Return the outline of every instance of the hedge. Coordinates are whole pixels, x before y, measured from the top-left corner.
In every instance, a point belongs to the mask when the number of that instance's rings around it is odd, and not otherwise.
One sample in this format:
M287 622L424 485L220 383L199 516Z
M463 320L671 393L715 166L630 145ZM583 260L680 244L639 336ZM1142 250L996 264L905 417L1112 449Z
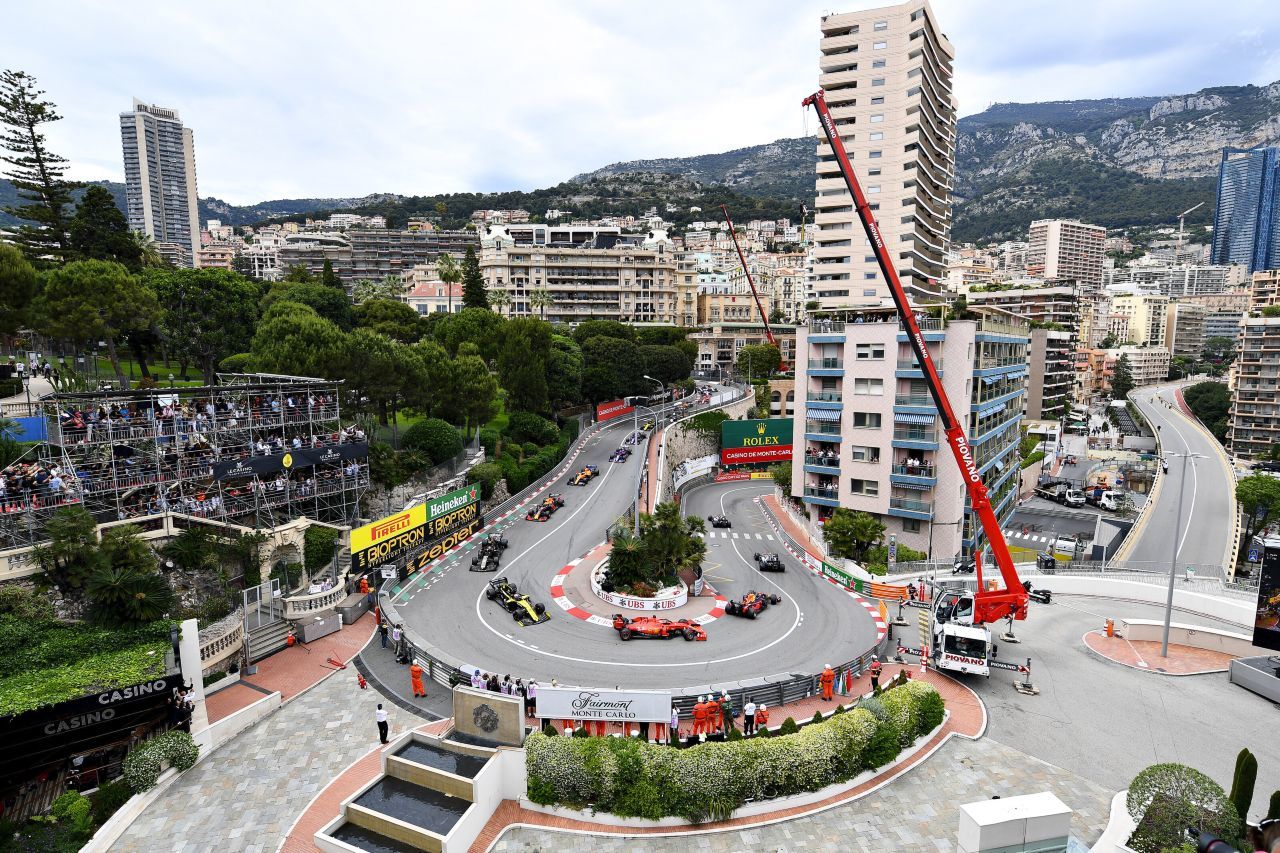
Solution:
M340 538L340 531L323 525L313 524L305 530L303 547L304 567L309 576L313 576L333 560L333 543Z
M932 686L919 681L886 691L880 701L887 712L884 719L861 707L781 736L705 743L686 749L650 744L631 738L568 738L535 732L526 740L527 795L535 803L581 808L589 806L621 816L656 819L675 815L694 822L724 819L747 801L797 795L850 779L864 771L881 767L897 756L900 743L909 744L941 722L942 699ZM910 727L900 729L895 719Z
M129 752L123 764L123 779L135 793L141 793L155 786L162 771L162 763L167 760L171 766L181 771L191 768L197 760L199 747L188 733L179 731L170 731L155 737Z

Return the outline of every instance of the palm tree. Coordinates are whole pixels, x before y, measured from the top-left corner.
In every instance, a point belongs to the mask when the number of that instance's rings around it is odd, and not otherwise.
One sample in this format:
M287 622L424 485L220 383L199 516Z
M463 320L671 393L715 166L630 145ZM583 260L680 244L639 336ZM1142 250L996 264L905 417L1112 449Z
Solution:
M142 267L164 267L169 265L165 259L161 256L152 237L144 232L138 231L130 231L130 236L137 250Z
M506 289L501 287L496 287L489 290L488 296L488 300L495 313L502 314L504 309L508 307L512 301L510 295Z
M452 298L453 286L462 280L463 272L461 266L455 261L451 255L442 253L437 260L437 272L441 281L446 283L448 298L448 313L452 315Z
M144 574L130 569L108 566L100 569L91 576L85 590L92 605L95 620L110 627L126 627L155 621L171 610L176 598L164 577L154 574Z
M0 415L0 469L5 468L20 458L25 453L17 437L25 432L24 427L15 420Z
M546 308L554 305L554 300L547 289L542 286L533 290L530 295L530 306L540 310L540 319L545 320L545 314Z

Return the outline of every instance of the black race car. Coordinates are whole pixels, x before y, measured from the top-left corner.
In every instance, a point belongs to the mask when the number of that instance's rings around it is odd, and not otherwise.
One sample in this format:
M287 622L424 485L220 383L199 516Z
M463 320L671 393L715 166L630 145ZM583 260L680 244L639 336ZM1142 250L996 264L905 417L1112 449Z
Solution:
M496 540L491 539L482 542L472 559L470 571L482 572L497 571L499 567L502 553L506 546L505 540Z
M725 516L721 515L722 516L709 516L708 521L712 526L714 528L731 528L732 525L729 519Z
M724 611L729 615L739 616L750 619L754 619L771 605L775 605L781 602L780 596L752 591L743 595L740 600L729 601Z
M639 444L643 438L643 433L639 431L633 431L625 440L625 444L634 446Z
M774 553L755 553L754 559L760 571L770 571L785 572L785 566L780 559L778 554Z
M485 595L492 601L496 601L513 615L514 620L525 626L543 623L550 620L550 614L547 613L544 604L535 603L526 595L518 593L516 586L500 576L490 581Z
M614 451L609 461L616 463L622 463L627 461L632 451L626 447L621 447Z

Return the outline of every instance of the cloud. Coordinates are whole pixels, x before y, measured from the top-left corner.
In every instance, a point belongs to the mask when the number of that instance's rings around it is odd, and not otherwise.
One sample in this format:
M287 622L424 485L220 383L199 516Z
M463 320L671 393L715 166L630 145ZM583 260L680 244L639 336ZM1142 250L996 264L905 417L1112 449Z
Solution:
M129 109L132 97L178 109L195 134L200 194L243 203L271 198L351 196L374 192L429 193L542 187L605 164L630 159L710 153L802 134L807 126L798 102L816 86L820 14L877 5L863 0L833 7L807 0L783 4L766 0L644 3L492 0L486 3L227 3L208 5L53 0L8 8L0 45L4 65L34 73L66 118L48 132L54 149L70 158L77 178L119 178L122 171L117 113ZM956 90L964 115L1000 102L1180 93L1212 85L1270 82L1280 76L1280 19L1263 0L1217 5L1209 16L1200 2L1081 0L1069 4L996 0L937 0L934 9L958 51Z

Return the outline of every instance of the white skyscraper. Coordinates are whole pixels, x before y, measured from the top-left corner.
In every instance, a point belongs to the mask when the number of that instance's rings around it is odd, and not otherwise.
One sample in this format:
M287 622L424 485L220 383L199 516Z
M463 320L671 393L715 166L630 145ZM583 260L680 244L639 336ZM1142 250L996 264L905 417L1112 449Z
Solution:
M151 237L161 251L183 265L193 266L200 240L193 137L191 129L184 127L176 110L146 104L134 99L132 111L120 114L120 121L126 181L127 216L130 227Z

